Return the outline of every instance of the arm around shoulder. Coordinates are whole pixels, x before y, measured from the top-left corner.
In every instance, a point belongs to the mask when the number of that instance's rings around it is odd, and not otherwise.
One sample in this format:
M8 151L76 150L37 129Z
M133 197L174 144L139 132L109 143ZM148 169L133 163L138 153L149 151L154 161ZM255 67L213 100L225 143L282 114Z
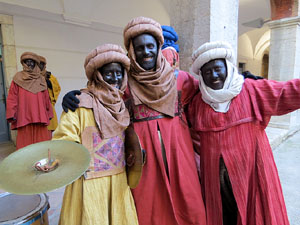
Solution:
M181 91L182 94L181 99L182 104L184 105L188 104L192 100L193 96L197 94L199 91L199 81L194 77L190 74L184 71L179 71L178 77L177 80L178 84L177 85Z

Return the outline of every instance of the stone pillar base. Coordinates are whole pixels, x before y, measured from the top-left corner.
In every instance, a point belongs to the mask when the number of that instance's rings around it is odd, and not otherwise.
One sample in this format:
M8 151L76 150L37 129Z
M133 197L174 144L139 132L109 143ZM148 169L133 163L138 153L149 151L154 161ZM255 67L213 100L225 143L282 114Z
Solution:
M271 30L270 48L269 73L269 79L279 81L287 81L295 78L299 78L300 72L300 66L299 62L300 56L300 17L286 18L269 22L268 24ZM300 127L300 114L298 110L289 114L281 116L272 117L269 125L273 127L281 128L291 130L295 129Z
M298 109L297 111L281 116L273 116L269 124L270 127L285 129L290 130L299 130L300 128L300 112Z

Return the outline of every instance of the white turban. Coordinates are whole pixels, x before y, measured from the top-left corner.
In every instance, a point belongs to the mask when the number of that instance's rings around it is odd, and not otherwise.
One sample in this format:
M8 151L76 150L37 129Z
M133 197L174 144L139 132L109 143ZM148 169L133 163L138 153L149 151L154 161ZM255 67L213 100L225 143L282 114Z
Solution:
M216 41L218 42L208 42L199 47L192 55L193 64L192 65L192 71L196 74L198 74L202 66L208 62L215 59L225 59L230 62L234 65L236 65L236 58L234 52L232 48L228 43L220 41Z
M239 94L242 89L244 79L242 75L238 74L238 71L235 65L236 61L233 49L228 43L219 41L217 42L209 42L204 44L197 49L192 55L193 63L191 67L191 73L199 78L199 88L201 92L203 101L210 105L215 111L225 113L229 110L230 104L232 99ZM200 70L202 66L210 61L217 59L224 59L226 63L227 69L227 76L222 89L218 90L214 90L209 87L205 85Z

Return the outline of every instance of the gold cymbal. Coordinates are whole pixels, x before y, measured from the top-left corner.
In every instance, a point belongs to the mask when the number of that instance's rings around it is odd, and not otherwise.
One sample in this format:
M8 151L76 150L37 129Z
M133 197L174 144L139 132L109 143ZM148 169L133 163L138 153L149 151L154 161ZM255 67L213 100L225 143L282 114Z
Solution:
M59 188L71 183L82 175L88 168L90 161L90 153L84 146L71 141L59 140L55 140L51 141L45 141L30 145L18 150L7 157L0 163L0 188L12 193L17 194L30 195L48 192ZM40 171L34 166L41 167L45 164L46 172ZM52 166L54 167L48 170L48 166ZM49 163L49 150L51 159Z
M145 150L142 149L139 139L136 133L133 128L133 127L129 126L125 131L125 149L126 165L127 181L129 186L133 189L137 187L141 178L142 174L143 167L145 163L146 158L146 154Z

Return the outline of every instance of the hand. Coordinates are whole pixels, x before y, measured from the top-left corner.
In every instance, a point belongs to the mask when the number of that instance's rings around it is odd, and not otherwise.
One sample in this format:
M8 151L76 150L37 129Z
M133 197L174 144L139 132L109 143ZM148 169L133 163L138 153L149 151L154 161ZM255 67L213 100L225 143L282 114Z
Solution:
M263 77L254 75L252 74L248 71L244 71L242 74L244 77L244 79L248 79L246 78L251 79L258 80L259 79L263 79Z
M16 118L12 117L13 118L9 118L7 119L8 123L11 123L16 121Z
M263 79L263 77L254 75L244 75L244 79L252 79L256 80Z
M79 102L80 102L76 95L80 95L82 93L78 90L73 90L64 95L62 103L63 110L67 113L69 109L74 112L78 107Z

